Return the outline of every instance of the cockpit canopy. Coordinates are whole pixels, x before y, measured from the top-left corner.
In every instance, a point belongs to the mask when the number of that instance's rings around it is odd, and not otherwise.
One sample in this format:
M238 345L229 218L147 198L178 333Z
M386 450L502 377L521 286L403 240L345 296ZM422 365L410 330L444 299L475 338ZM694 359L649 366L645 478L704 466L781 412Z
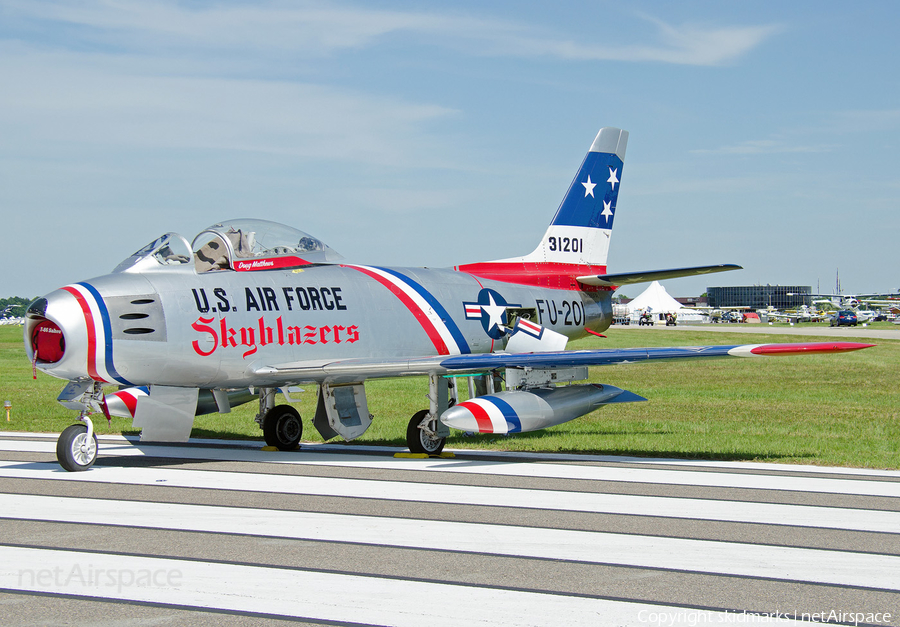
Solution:
M141 249L120 264L113 272L138 271L163 266L193 264L198 273L223 270L248 271L288 268L341 261L343 257L316 238L298 229L270 221L254 219L237 219L218 223L206 228L195 237L192 245L188 244L186 239L176 233L167 233Z
M250 219L240 219L227 221L210 226L195 237L192 246L197 272L224 269L247 271L292 267L320 263L328 263L343 260L342 256L316 238L300 230L270 221Z

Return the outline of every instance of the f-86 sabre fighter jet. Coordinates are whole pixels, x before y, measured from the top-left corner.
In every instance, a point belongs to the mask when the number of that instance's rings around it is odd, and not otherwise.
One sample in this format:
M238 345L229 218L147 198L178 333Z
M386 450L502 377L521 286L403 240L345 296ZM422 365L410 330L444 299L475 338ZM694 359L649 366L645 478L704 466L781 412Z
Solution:
M57 400L80 413L80 421L62 432L56 449L61 466L70 471L89 469L98 454L90 413L131 417L146 441L188 441L195 415L230 411L235 405L258 400L257 420L268 444L285 451L297 448L303 429L300 414L290 404L276 404L276 394L300 383L318 387L317 409L312 422L323 438L357 439L371 424L364 384L370 378L427 375L429 405L410 418L406 439L411 452L439 454L451 428L480 433L516 433L543 429L580 417L607 404L647 400L614 386L586 382L589 366L653 360L775 355L856 350L868 345L844 342L566 351L566 341L607 330L612 320L611 296L620 285L737 269L733 264L618 274L607 274L607 251L616 213L628 132L604 127L597 135L553 219L533 253L520 257L440 269L380 267L347 263L335 251L308 233L267 221L247 219L225 221L206 228L190 242L176 233L166 233L125 260L108 275L63 287L29 305L24 335L27 352L36 369L69 382ZM467 376L469 399L459 403L456 383Z

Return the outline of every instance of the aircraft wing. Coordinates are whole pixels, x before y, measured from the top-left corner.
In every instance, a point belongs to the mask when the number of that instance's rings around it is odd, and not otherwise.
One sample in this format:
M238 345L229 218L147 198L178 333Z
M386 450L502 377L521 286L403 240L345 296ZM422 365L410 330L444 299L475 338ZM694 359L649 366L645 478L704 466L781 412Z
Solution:
M586 285L610 287L690 276L702 275L711 273L743 269L742 266L734 264L718 264L720 265L705 266L625 273L581 276L577 277L577 281Z
M548 369L581 366L596 366L659 360L736 357L773 356L846 352L867 348L875 345L850 342L819 342L815 343L800 343L637 348L578 350L526 353L493 353L394 359L351 359L326 362L296 362L277 365L258 366L252 371L258 385L280 383L320 380L353 382L365 379L413 375L482 372L504 368L531 368Z

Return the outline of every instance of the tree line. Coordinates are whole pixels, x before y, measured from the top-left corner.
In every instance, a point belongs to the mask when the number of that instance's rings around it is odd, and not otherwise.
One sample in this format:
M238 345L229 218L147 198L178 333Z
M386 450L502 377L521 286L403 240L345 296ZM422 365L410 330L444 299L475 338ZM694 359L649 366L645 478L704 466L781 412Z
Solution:
M0 312L4 312L9 306L9 310L4 317L23 317L29 304L36 299L32 298L12 297L9 298L0 298Z

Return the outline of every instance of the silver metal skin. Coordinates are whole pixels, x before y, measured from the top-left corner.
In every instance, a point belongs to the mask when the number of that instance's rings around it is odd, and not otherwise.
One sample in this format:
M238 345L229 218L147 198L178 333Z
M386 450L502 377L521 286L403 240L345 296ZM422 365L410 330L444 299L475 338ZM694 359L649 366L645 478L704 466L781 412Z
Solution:
M265 220L240 219L214 224L190 242L174 232L161 236L118 265L111 274L57 289L29 306L24 327L25 350L37 369L69 382L58 400L79 412L132 416L144 440L187 441L197 413L227 412L237 404L259 399L258 421L268 443L286 451L297 447L303 427L298 413L288 405L276 405L276 391L300 384L316 384L320 399L313 424L324 437L357 438L370 424L364 384L367 379L419 374L428 376L428 407L411 418L406 436L409 447L425 454L440 453L451 424L469 425L474 418L459 409L455 376L469 375L470 397L490 395L509 415L513 430L529 431L573 419L607 403L645 400L611 386L555 386L586 378L587 366L652 358L625 350L564 352L566 341L606 330L612 322L611 298L616 284L739 268L725 265L606 275L606 258L628 134L620 129L603 128L598 135L536 251L524 257L459 266L453 269L393 268L353 265L310 234ZM653 349L652 359L694 358L782 351L708 351ZM514 390L500 391L498 374L507 368L520 371L509 379ZM796 350L856 350L864 345L808 346ZM74 467L68 447L63 464ZM93 441L89 422L86 445Z
M430 360L418 367L415 360L438 354L432 340L414 315L389 288L352 267L327 265L295 270L238 273L225 271L198 275L190 268L164 268L138 275L122 272L85 281L98 291L109 311L113 365L125 384L108 375L98 357L100 376L113 384L228 389L246 387L278 387L313 382L350 382L402 374L438 372ZM464 303L476 301L480 290L490 287L519 308L532 310L538 323L571 339L586 336L585 327L600 333L611 321L610 292L585 293L497 283L450 270L391 268L425 286L446 311L472 353L497 352L505 347L506 337L495 340L486 334L480 320L465 318ZM48 293L43 317L57 324L65 335L66 351L59 363L36 365L43 372L69 381L88 378L88 330L82 310L75 296L63 289ZM146 311L147 305L132 305L133 300L155 300L153 315L130 326L119 324L124 316ZM316 303L298 303L297 293L319 293ZM285 377L279 373L292 365L304 366L303 372ZM27 339L38 319L30 318L24 331ZM131 328L152 329L149 333L129 334ZM356 369L353 361L375 362ZM447 354L459 354L457 345ZM30 358L33 352L26 338Z
M145 441L187 441L196 413L209 410L230 411L229 399L247 400L247 390L260 389L260 427L275 404L274 389L313 382L327 392L332 385L360 384L371 378L427 373L431 400L427 413L420 421L424 439L444 438L450 432L437 419L455 400L455 386L441 388L439 375L449 372L440 363L445 356L503 351L518 316L565 340L608 328L611 320L610 289L587 292L551 289L492 281L450 269L382 268L326 263L241 272L231 268L210 268L191 261L203 252L190 253L185 238L171 233L159 238L118 266L117 272L56 290L33 304L24 329L29 358L36 358L31 339L36 326L49 320L63 333L65 351L53 363L36 360L37 369L71 382L59 401L74 409L132 416ZM341 421L333 402L314 421L324 437L358 438L369 424L364 391L356 396L365 420L351 428ZM150 394L137 396L135 408L124 414L120 397L104 403L99 384L149 387ZM479 299L495 306L496 321L478 306ZM495 323L490 335L484 321Z

